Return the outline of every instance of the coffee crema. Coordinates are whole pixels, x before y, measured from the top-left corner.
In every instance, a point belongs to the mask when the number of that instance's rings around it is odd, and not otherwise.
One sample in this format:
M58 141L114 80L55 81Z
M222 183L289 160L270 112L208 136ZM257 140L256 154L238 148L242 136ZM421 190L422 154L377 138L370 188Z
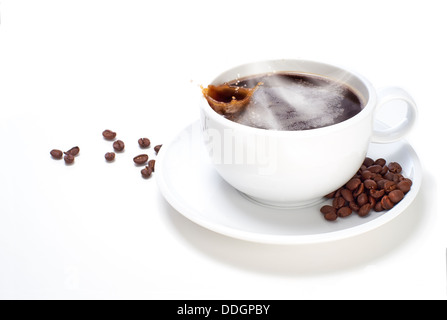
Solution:
M261 129L290 131L314 129L333 125L344 121L358 114L363 108L362 101L352 88L345 84L320 75L291 72L283 72L279 73L269 73L237 79L226 83L221 86L210 86L203 91L211 107L228 119L241 124ZM226 103L230 106L238 106L238 108L221 108ZM214 106L219 105L219 110ZM232 110L226 113L225 110Z

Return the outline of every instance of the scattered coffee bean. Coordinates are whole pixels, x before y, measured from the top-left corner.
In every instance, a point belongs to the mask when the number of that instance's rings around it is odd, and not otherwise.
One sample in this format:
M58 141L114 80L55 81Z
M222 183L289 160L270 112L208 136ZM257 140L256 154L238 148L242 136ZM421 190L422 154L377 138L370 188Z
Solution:
M75 156L77 156L79 154L80 150L80 148L76 146L65 152L63 153L68 154Z
M74 163L75 156L74 158L74 156L70 154L66 154L64 157L64 160L66 164L70 164Z
M155 172L155 161L156 161L155 159L151 159L150 161L149 159L148 166L153 170L151 171Z
M145 164L148 160L148 158L149 158L147 154L142 154L140 155L139 155L133 158L133 160L137 165L141 165Z
M105 155L105 157L106 161L110 162L114 161L115 157L115 153L113 152L107 152Z
M154 149L157 155L159 151L162 146L161 143L160 145L156 145L154 148Z
M139 146L142 148L148 148L150 145L150 139L146 138L140 138L138 141Z
M55 159L59 159L58 160L62 159L63 155L63 152L60 150L54 149L50 151L51 156Z
M362 217L367 216L372 211L378 212L391 209L404 198L405 194L410 191L412 184L411 179L405 178L402 174L402 168L400 164L396 162L391 162L386 166L386 159L380 158L374 160L367 157L358 171L344 186L326 195L326 198L332 199L332 205L324 205L320 210L326 220L333 221L340 217L346 217L355 212Z
M113 147L115 151L120 152L124 150L125 146L124 142L120 140L118 140L113 143Z
M105 139L108 140L114 140L116 136L116 132L114 132L110 130L104 130L102 134Z
M145 167L145 168L141 170L141 174L143 178L147 178L146 179L150 177L152 173L152 169L148 166Z

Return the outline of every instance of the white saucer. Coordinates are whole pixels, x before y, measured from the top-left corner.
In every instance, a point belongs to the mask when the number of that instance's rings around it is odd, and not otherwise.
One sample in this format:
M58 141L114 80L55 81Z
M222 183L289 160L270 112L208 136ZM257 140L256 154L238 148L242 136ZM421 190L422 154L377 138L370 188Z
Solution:
M340 218L333 222L326 221L319 210L324 203L304 208L286 209L262 206L249 200L223 180L213 168L201 137L200 122L198 121L186 127L169 143L163 145L158 156L156 177L159 189L169 203L180 213L192 221L204 227L227 236L254 242L274 244L297 244L327 242L362 234L385 224L402 213L412 202L420 189L422 177L422 170L420 162L413 148L405 141L388 144L370 144L368 156L372 158L385 158L388 162L395 161L400 163L404 170L403 175L413 180L412 187L403 200L389 211L377 212L372 211L367 217L362 218L355 214L345 218Z

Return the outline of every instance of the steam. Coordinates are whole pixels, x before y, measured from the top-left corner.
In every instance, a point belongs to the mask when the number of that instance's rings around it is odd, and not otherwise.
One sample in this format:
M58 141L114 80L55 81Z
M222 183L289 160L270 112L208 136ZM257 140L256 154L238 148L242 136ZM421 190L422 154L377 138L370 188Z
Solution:
M304 130L319 127L327 126L335 123L338 118L343 115L344 111L342 104L344 96L345 90L344 86L334 81L318 80L315 84L305 81L279 75L272 74L263 79L264 85L259 88L252 98L244 113L238 116L237 122L254 127L277 130Z

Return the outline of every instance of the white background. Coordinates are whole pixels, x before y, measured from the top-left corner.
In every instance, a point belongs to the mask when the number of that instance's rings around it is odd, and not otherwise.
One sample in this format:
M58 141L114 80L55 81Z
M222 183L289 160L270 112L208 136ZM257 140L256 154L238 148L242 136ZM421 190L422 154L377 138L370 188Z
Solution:
M65 299L91 298L184 299L432 299L446 299L446 220L442 202L437 211L437 194L445 195L445 129L447 50L444 44L447 27L444 2L434 0L314 1L195 1L1 0L0 8L0 298ZM411 207L389 224L361 236L328 244L292 246L264 245L228 238L194 224L170 207L159 192L154 177L144 181L131 158L141 152L135 141L142 136L148 136L154 145L163 143L197 118L199 87L226 69L242 63L271 58L309 58L348 66L367 77L375 86L398 85L410 92L420 107L418 123L407 139L417 152L424 167L424 179L420 193ZM117 131L118 137L126 142L126 151L112 164L105 163L103 156L112 147L100 134L106 128ZM73 167L51 159L49 151L54 148L66 150L77 144L82 150Z

